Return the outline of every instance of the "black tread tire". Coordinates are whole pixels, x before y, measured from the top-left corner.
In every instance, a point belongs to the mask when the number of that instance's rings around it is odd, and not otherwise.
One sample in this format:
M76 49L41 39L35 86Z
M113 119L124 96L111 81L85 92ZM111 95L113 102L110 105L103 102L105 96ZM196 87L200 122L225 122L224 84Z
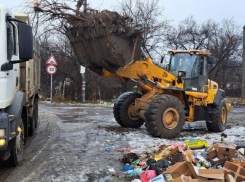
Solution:
M35 101L33 111L33 115L30 119L30 126L28 134L29 132L29 136L34 136L35 131L37 123L37 116L38 118L37 113L37 104Z
M38 112L38 100L37 98L34 106L36 108L35 111L36 112L35 115L36 113L35 118L35 128L37 128L38 124L38 117L39 119Z
M23 154L25 142L24 136L25 130L24 132L24 127L25 129L24 124L22 120L21 121L20 125L22 129L21 134L22 132L21 136L23 137L22 143L23 141L22 151L21 149L20 153L18 157L16 148L17 142L17 136L13 139L12 144L11 154L9 158L5 161L4 160L4 165L12 167L15 167L21 162Z
M126 92L119 96L114 105L113 109L114 117L118 124L122 126L122 127L131 128L137 128L143 125L144 121L144 120L140 118L139 120L135 121L136 120L131 120L129 116L128 115L128 107L134 102L136 98L140 98L142 95L138 93L130 92Z
M206 121L206 125L208 130L212 132L221 132L225 130L226 129L227 119L227 112L226 103L224 99L222 98L220 101L219 105L213 105L211 106L212 110L212 113L210 113L210 121ZM222 108L222 107L225 107L226 113L226 121L224 125L222 122L221 116Z
M181 101L177 98L171 95L163 94L165 95L160 95L156 97L151 101L146 109L145 115L146 121L145 119L147 131L153 136L156 137L171 139L176 137L181 131L185 122L185 112L184 107ZM176 127L172 129L168 129L163 125L162 120L162 116L164 111L170 107L174 108L178 111L179 115L179 121Z

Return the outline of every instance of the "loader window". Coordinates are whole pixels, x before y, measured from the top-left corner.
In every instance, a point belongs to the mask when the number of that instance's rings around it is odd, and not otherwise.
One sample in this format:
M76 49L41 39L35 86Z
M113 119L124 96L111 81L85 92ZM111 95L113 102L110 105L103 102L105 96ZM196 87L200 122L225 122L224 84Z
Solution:
M11 60L13 55L16 54L15 34L15 27L9 22L7 22L7 59L10 60Z
M195 55L191 55L186 53L180 54L182 53L174 55L171 56L170 65L170 73L176 76L178 76L178 72L181 71L185 71L186 73L186 78L191 78L194 73L195 75L196 71L193 66L195 63L195 61L198 57Z

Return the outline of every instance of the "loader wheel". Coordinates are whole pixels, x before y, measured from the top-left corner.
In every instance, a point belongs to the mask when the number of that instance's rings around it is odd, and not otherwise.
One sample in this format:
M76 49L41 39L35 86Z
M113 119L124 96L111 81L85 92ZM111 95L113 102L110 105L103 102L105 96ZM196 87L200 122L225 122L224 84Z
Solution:
M123 127L132 128L137 128L144 124L144 120L142 119L133 113L134 107L134 103L136 98L140 98L142 95L138 93L130 92L126 92L119 96L115 104L114 105L113 111L115 120L117 121L117 123Z
M148 107L146 109L145 115L146 121L145 119L147 131L153 136L162 138L166 138L170 139L175 137L180 133L185 122L185 111L182 103L179 99L175 97L170 95L165 94L156 97L150 102Z
M25 128L22 119L20 125L21 130L15 138L11 140L12 144L12 148L10 157L9 157L5 163L7 166L11 166L14 167L18 165L22 159L23 152L25 143L25 139L24 132L25 134L24 128Z
M209 131L214 132L221 132L225 130L226 129L227 117L227 112L226 103L224 99L221 99L219 105L212 105L212 113L210 115L210 121L206 121L206 124Z

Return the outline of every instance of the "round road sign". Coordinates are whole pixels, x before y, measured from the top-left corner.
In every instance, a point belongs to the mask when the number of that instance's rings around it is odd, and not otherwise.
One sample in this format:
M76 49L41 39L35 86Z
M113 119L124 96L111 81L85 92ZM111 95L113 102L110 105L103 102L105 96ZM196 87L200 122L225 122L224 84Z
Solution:
M46 71L47 69L48 74L55 74L57 70L56 66L52 65L48 65L50 66L47 66Z

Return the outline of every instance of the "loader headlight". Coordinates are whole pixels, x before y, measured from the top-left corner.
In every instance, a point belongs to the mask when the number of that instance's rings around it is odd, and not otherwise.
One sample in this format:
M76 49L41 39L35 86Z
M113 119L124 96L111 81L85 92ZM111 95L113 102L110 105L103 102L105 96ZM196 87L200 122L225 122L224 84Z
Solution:
M5 129L0 129L0 137L6 136L5 135Z

